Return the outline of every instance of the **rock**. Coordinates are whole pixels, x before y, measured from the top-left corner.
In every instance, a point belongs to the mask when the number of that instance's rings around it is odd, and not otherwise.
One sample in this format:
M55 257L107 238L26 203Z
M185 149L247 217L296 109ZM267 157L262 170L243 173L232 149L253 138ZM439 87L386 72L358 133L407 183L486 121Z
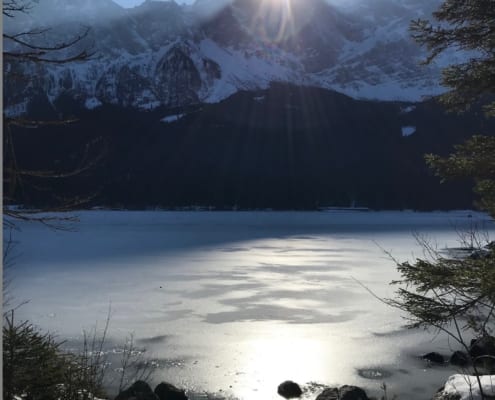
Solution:
M469 255L468 258L473 260L477 260L489 257L490 253L490 250L484 249L475 249L477 250L473 250Z
M445 362L444 357L440 354L436 352L429 352L431 353L424 354L421 358L430 362L437 363L439 363L440 364Z
M166 382L162 382L156 386L154 392L157 397L161 400L189 400L185 393L185 391L178 388Z
M326 389L321 393L317 396L316 400L369 400L369 399L364 390L355 386L351 386L345 385L338 388L330 388Z
M469 364L469 356L465 353L461 351L455 351L451 356L449 360L450 364L458 366L463 367Z
M187 46L181 46L177 44L170 49L159 61L156 68L154 76L154 90L157 94L157 96L162 103L171 107L175 107L193 104L199 100L197 94L201 87L202 82L200 73L191 58Z
M339 398L339 392L337 388L327 388L316 397L316 400L338 400Z
M487 335L477 339L473 339L470 344L469 353L472 358L474 358L486 355L491 356L495 356L495 337Z
M488 243L485 247L486 248L490 250L495 250L495 241L492 241Z
M296 383L292 381L286 381L282 383L278 386L278 388L277 393L281 396L287 399L296 398L301 396L302 395L302 391L299 385Z
M160 400L153 392L150 386L146 382L142 381L137 381L132 384L129 388L119 393L115 398L115 400Z
M359 387L353 386L344 385L339 389L340 399L341 400L369 400L367 395L365 391Z
M478 339L473 339L470 346L469 353L471 357L473 362L476 366L484 369L484 373L493 374L495 373L495 338L492 336L486 335Z

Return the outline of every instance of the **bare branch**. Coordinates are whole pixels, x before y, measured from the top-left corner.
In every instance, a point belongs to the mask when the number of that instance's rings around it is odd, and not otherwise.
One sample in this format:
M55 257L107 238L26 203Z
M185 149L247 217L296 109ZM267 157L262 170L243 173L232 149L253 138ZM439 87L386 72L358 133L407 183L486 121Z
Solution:
M29 35L39 34L47 31L49 29L41 30L34 30L35 33L31 33L25 32L18 34L11 35L3 32L3 38L14 42L15 43L33 50L50 52L51 51L58 51L70 48L88 36L90 29L89 27L86 27L83 33L75 37L71 40L67 42L63 42L48 46L39 45L30 43L24 40L19 39L20 36Z
M14 37L12 38L18 38L24 36L30 36L43 34L49 31L51 29L47 28L42 28L44 29L38 28L40 29L33 29L25 32L21 32L10 36ZM5 38L5 33L4 36Z
M88 60L96 54L95 51L91 53L83 49L82 51L74 55L69 57L59 58L46 58L47 51L23 52L12 52L4 51L3 54L4 58L6 59L40 63L57 64L64 64L72 62Z
M13 19L17 13L27 13L31 10L33 6L32 1L28 0L3 0L2 11L3 15Z

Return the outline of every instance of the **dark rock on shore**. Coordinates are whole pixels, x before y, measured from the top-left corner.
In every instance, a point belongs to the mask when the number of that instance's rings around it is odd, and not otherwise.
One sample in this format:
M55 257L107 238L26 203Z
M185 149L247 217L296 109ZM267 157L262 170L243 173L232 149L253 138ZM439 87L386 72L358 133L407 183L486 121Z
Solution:
M470 344L469 353L472 358L483 356L495 356L495 337L487 335L477 339L473 339Z
M445 361L444 357L440 354L436 352L429 352L431 353L424 354L421 358L430 362L434 363L443 364Z
M185 393L185 391L178 388L166 382L162 382L156 386L154 392L157 397L161 400L189 400Z
M330 388L326 389L321 393L317 396L316 400L369 400L369 399L365 391L359 387L353 386L344 385L339 388Z
M465 353L461 351L455 351L451 356L449 360L449 363L453 365L463 367L468 365L469 363L469 356Z
M150 386L146 382L142 381L137 381L127 389L119 393L115 398L115 400L160 400L159 397L154 394Z
M301 396L302 395L302 391L299 385L296 383L292 381L285 381L279 385L278 388L277 393L281 396L287 399L296 398Z
M335 400L339 399L339 393L338 388L327 388L316 397L316 400Z
M490 250L495 250L495 241L492 241L488 243L485 247L486 248Z
M470 259L477 260L489 257L490 255L490 250L484 249L476 249L471 252L468 257Z

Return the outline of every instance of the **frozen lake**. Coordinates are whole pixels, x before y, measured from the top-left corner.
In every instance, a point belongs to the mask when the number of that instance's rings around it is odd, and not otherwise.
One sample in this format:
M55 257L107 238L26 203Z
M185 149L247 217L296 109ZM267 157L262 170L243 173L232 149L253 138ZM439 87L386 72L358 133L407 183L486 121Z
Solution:
M78 213L80 220L74 232L53 231L38 224L21 224L21 231L13 234L17 242L15 266L8 272L16 302L30 300L17 311L18 318L28 318L41 327L57 333L61 338L79 339L82 329L103 325L111 303L110 341L119 341L132 332L138 344L162 366L155 376L156 380L166 380L197 393L205 391L243 399L282 399L275 393L279 383L289 378L301 384L354 384L367 389L370 394L379 395L382 381L387 383L389 394L396 394L402 399L429 399L453 370L448 367L431 367L417 357L432 350L448 355L454 347L445 338L424 332L404 330L400 313L382 304L367 292L357 280L381 297L393 297L394 288L387 284L397 276L394 264L385 250L401 261L423 256L414 234L427 235L440 249L458 246L458 231L476 224L493 235L494 227L485 215L464 211L445 213L384 212L168 212L90 211ZM362 370L384 370L379 379L370 379ZM315 398L310 389L305 398Z

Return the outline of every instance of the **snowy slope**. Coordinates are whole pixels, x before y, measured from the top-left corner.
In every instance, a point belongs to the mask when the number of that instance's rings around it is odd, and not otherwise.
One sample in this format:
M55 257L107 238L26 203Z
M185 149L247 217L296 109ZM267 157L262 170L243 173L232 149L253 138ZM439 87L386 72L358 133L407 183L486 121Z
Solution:
M106 103L145 109L161 106L173 107L203 102L218 102L239 90L265 88L273 81L282 81L336 90L356 98L417 101L423 97L438 94L444 89L438 85L439 69L451 60L447 55L439 64L426 67L418 65L424 54L409 38L408 27L412 18L428 15L434 7L426 0L379 0L372 7L364 0L339 3L339 7L320 0L293 0L271 4L262 9L258 0L226 0L213 13L208 0L199 0L196 6L180 6L173 2L147 1L139 7L125 10L109 0L45 0L30 16L7 21L6 31L15 32L30 26L54 26L43 38L42 34L37 40L65 40L88 24L92 29L82 46L90 46L96 55L83 63L37 66L5 62L4 70L6 78L5 103L7 114L18 114L24 110L32 97L43 93L53 105L61 95L68 95L89 108ZM8 78L10 73L34 76L29 85L19 85Z

